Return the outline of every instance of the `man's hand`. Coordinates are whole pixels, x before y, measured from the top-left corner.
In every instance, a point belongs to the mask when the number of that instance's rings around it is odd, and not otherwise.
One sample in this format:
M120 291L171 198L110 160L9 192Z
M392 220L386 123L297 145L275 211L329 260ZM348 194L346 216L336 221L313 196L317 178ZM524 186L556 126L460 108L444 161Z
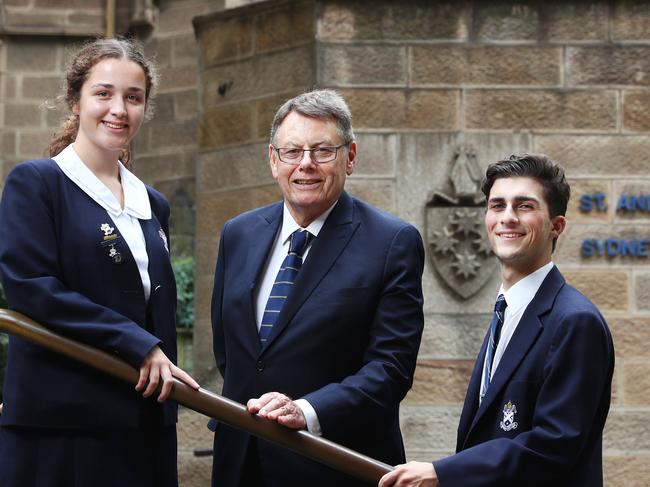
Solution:
M278 423L284 426L294 429L306 429L306 419L301 409L286 395L276 392L264 393L260 398L254 399L250 399L247 403L248 412Z
M160 402L164 402L168 397L172 389L173 383L173 377L176 377L197 391L200 386L190 375L172 363L158 346L155 346L144 359L140 367L140 373L138 382L135 387L136 391L140 392L144 388L143 396L148 397L153 394L162 380L162 386L161 391L157 399Z
M432 463L414 462L409 463L396 466L395 469L382 477L379 483L379 487L438 487L439 484L435 470Z

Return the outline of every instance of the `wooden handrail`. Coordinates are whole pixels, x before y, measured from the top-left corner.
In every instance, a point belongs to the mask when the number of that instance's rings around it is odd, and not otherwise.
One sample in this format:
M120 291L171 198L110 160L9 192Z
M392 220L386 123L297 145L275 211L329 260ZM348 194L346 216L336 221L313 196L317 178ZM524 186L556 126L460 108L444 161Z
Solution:
M392 470L391 466L325 439L306 432L293 430L249 413L243 405L201 388L197 391L175 378L170 398L177 403L225 423L282 446L295 452L362 480L376 484L382 476ZM54 333L31 319L17 312L0 309L0 330L67 356L135 385L138 381L138 371L125 362L110 354Z

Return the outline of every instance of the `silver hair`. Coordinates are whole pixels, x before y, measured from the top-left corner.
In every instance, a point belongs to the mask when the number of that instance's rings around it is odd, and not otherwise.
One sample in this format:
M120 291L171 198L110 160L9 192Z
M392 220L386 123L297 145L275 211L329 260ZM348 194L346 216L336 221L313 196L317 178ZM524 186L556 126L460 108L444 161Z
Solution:
M329 89L320 89L304 93L286 101L279 109L275 115L272 123L270 139L271 144L275 144L275 139L277 131L284 120L292 111L304 116L317 119L334 121L345 144L354 141L354 135L352 127L352 118L350 110L342 96L336 91Z

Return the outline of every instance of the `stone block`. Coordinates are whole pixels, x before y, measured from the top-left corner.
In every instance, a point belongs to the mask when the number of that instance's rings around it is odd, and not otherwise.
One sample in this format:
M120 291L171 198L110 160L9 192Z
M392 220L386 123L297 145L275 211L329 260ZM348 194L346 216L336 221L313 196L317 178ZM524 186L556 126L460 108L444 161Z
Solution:
M253 19L249 17L243 17L241 18L230 18L221 20L217 20L208 27L204 27L199 33L199 44L201 55L201 59L204 66L208 66L228 60L239 59L253 55L253 37L254 27Z
M353 176L347 179L345 189L352 195L362 200L367 202L376 207L388 212L395 214L395 185L393 180L382 180L359 178Z
M624 389L624 404L630 406L650 406L650 363L626 363L623 365Z
M261 139L270 140L270 135L273 119L276 113L283 104L289 99L301 93L306 90L296 90L289 93L285 93L277 95L268 96L255 101L256 115L256 123L257 127L256 132L258 138Z
M54 53L52 43L48 40L41 41L29 38L21 38L19 42L8 42L6 45L6 70L12 73L24 72L26 75L30 72L37 72L42 73L50 71L56 71L57 65L57 57Z
M595 85L619 85L646 86L650 85L650 47L640 46L601 47L596 45L588 47L566 47L567 81L568 86Z
M563 274L569 284L575 287L591 300L602 312L627 312L629 309L629 273L622 271L590 271L564 270Z
M594 224L570 223L558 241L557 247L553 258L557 263L575 268L580 267L586 267L611 269L616 268L647 268L650 264L650 259L642 255L635 255L630 251L626 250L624 255L618 255L622 244L615 242L609 244L610 248L604 247L594 247L593 239L597 241L598 246L608 245L606 240L629 241L647 239L649 235L650 227L646 225L627 223L619 223L614 226L605 222L601 224ZM585 249L583 253L583 244L586 240ZM616 255L607 255L608 252Z
M319 84L324 86L387 85L405 86L407 81L407 71L408 59L406 46L378 44L366 45L330 45L324 44L319 51Z
M49 131L31 131L27 132L27 131L19 133L19 143L18 148L19 155L22 159L35 158L41 158L46 155L46 151L50 141L51 135Z
M149 126L157 127L175 119L175 111L174 109L175 93L159 93L154 100L153 120L149 121Z
M622 0L613 3L612 29L611 36L613 41L632 40L641 40L646 41L650 35L650 6L645 0Z
M173 152L164 154L144 154L136 153L135 161L135 172L143 181L152 183L155 181L174 180L182 178L190 178L195 176L196 153L186 150L177 150Z
M189 90L176 92L174 93L175 109L175 115L177 119L194 119L198 118L198 103L199 103L197 90L191 89Z
M44 99L54 99L62 89L62 76L24 76L22 83L22 99L37 99L39 103Z
M262 184L274 184L269 164L268 153L268 145L264 143L246 145L213 151L200 156L197 168L197 179L199 191L203 193L246 187L252 188Z
M619 317L607 319L613 337L617 359L650 359L650 347L647 346L650 342L650 318L641 316L633 317Z
M64 4L61 0L35 0L31 3L36 7L40 7L58 9L78 8L99 9L105 8L105 3L101 0L66 0Z
M540 4L544 18L540 26L543 38L552 42L589 41L607 41L608 37L609 13L609 7L606 2L549 2Z
M611 181L599 179L569 179L568 181L571 187L571 197L567 209L566 215L570 226L576 223L600 223L613 222L615 209L615 199L613 199L612 186ZM586 210L581 210L581 198L584 197L589 201L591 206L585 206ZM600 204L598 199L600 196L594 195L603 195Z
M457 427L461 411L459 406L402 406L400 410L400 425L407 450L455 450Z
M608 487L647 487L647 479L650 478L650 463L646 454L637 455L614 456L606 455L603 460L604 468L604 484Z
M197 125L195 120L182 121L178 120L174 121L169 121L163 124L159 124L151 129L151 146L158 149L165 148L175 148L181 146L188 146L195 147L197 130Z
M6 123L10 123L13 127L22 127L37 128L41 126L42 112L37 105L31 104L22 104L6 103L4 107L4 118Z
M237 144L250 140L254 137L254 120L255 108L253 103L237 103L235 104L221 106L204 112L201 116L199 123L199 137L198 144L200 149L208 149Z
M467 1L451 2L429 2L425 0L398 3L388 0L374 1L371 9L364 0L338 0L324 3L318 21L318 35L320 39L327 40L339 39L346 40L354 39L411 40L467 40L469 22L471 18L471 10Z
M13 33L20 33L36 35L41 34L62 34L66 29L66 16L65 11L55 11L45 12L32 10L24 11L19 11L5 10L3 21L3 30L9 31Z
M463 403L472 370L474 365L474 361L462 361L418 360L414 378L413 386L404 400L403 405L457 405Z
M185 67L175 67L171 68L164 68L160 69L161 80L160 81L160 91L172 90L182 88L196 88L198 81L198 72L194 69L188 69Z
M356 128L385 128L428 130L454 130L458 128L459 118L460 97L458 90L413 90L367 89L349 90L340 90L347 101L353 115Z
M471 36L483 41L537 41L540 18L537 7L524 1L511 0L500 2L480 2L474 5L474 27Z
M17 148L16 141L16 135L15 131L3 128L1 138L0 136L1 148L1 153L5 156L17 156L16 149Z
M631 451L645 451L646 455L650 449L650 411L646 409L642 410L636 409L627 410L619 407L610 409L604 431L603 446L605 450Z
M650 138L643 136L583 135L549 135L549 136L535 136L535 151L547 154L563 165L569 177L583 176L587 177L624 175L628 177L640 176L647 177L650 165Z
M183 66L192 67L196 69L198 65L198 43L195 37L192 33L188 33L173 37L172 51L172 55L174 66Z
M263 52L285 48L313 41L315 37L315 3L310 1L292 2L267 11L260 11L255 20L255 52Z
M357 159L354 168L354 176L372 176L395 177L397 164L397 136L394 134L355 133L357 145Z
M643 91L623 91L623 128L627 131L635 131L646 132L650 131L650 114L647 108L650 103L650 93Z
M220 229L214 228L210 233L199 237L195 238L195 253L197 261L196 270L196 274L197 278L202 277L206 279L213 279L217 257L219 240L219 233ZM208 313L201 316L209 319L209 297L205 301L207 307ZM210 293L212 289L212 280L203 284L209 285ZM203 310L205 308L197 306L197 310L199 309ZM198 303L198 291L195 298Z
M636 310L641 311L650 311L650 273L643 272L639 272L634 274L634 301ZM650 330L648 337L650 340Z
M213 193L198 193L196 206L197 210L196 235L202 238L213 235L222 228L225 222L245 211L257 208L281 199L281 192L276 184L251 188L237 189L232 191Z
M160 9L157 27L157 33L161 35L183 32L192 32L193 28L192 21L193 17L199 16L208 13L212 7L211 4L216 4L216 1L188 1L179 0L168 3Z
M6 74L0 74L0 81L4 81L4 93L3 98L5 101L16 97L16 77Z
M463 315L445 314L425 314L425 326L418 356L419 360L447 360L472 361L476 358L489 325L491 317L489 306L484 314L467 314ZM429 300L430 295L426 294L424 299ZM498 288L493 293L497 292Z
M65 30L66 34L88 34L93 33L97 35L104 35L106 23L105 7L100 10L90 11L85 9L82 11L72 11L67 15Z
M203 75L203 87L202 98L204 107L208 107L226 102L253 97L258 98L263 95L293 92L302 92L313 85L315 77L313 70L313 49L309 46L297 48L261 56L257 56L241 62L226 64L205 71Z
M174 38L170 37L163 38L159 37L154 37L147 40L145 46L145 52L147 56L153 59L159 68L167 68L173 66L173 57L172 53Z
M465 124L468 129L477 129L554 131L561 130L607 131L616 129L617 98L616 92L609 90L574 91L570 90L467 90L465 97Z
M560 85L560 66L562 59L562 49L554 47L500 46L458 46L416 45L411 47L411 73L410 77L412 86L425 85L555 85Z

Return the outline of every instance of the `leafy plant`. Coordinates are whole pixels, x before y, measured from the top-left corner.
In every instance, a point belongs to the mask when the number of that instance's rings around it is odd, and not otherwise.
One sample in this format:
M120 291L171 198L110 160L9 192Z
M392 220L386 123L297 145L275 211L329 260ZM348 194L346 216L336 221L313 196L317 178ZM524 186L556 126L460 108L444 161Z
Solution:
M177 327L191 329L194 324L194 283L195 261L193 256L180 256L172 259L172 265L176 279L177 293L177 302L176 321Z

